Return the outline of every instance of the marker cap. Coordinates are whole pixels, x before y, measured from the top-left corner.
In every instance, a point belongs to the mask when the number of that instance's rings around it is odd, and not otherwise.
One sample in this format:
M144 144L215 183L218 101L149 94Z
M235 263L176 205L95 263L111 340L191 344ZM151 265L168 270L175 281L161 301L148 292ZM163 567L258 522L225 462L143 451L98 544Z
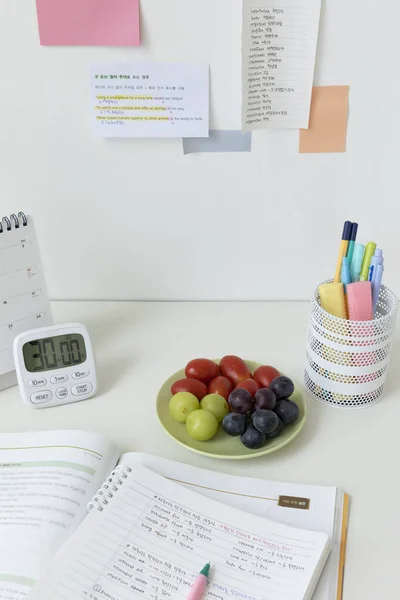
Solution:
M353 256L351 264L351 276L353 282L358 281L359 276L361 271L363 260L365 248L364 244L356 244L354 249Z

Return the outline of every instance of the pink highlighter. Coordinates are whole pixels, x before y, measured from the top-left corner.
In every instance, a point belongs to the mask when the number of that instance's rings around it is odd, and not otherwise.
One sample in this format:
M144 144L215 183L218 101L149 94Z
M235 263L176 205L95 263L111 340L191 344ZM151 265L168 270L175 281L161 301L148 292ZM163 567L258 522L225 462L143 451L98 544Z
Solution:
M347 294L348 309L349 319L355 321L367 321L373 319L372 294L371 282L367 281L362 282L358 282L347 284L346 288Z
M210 566L208 562L200 572L196 578L189 592L186 600L200 600L205 590L206 586L208 582L208 577Z

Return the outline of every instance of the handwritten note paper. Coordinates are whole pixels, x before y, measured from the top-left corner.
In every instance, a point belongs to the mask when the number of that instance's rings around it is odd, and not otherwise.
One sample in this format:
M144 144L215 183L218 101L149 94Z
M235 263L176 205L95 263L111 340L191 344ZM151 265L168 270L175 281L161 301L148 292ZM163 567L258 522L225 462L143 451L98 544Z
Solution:
M133 63L128 65L108 64L93 66L91 74L92 102L92 115L95 132L102 137L208 137L209 127L209 65L192 65L176 63Z
M36 0L40 39L42 46L71 46L75 45L88 46L140 46L139 19L139 0Z
M242 50L242 130L246 131L270 127L283 128L308 128L308 123L318 32L321 0L243 0Z
M154 600L185 599L201 565L211 560L212 570L209 584L204 596L204 600L263 600L277 598L296 600L311 597L314 573L322 568L329 551L328 535L296 529L225 506L170 482L142 468L134 470L103 513L91 513L64 551L58 557L32 600L60 598L67 600L77 600L85 597L93 599L133 600L139 596Z
M299 153L346 152L346 141L348 114L348 104L349 86L321 86L313 88L311 106L309 129L307 130L300 129Z

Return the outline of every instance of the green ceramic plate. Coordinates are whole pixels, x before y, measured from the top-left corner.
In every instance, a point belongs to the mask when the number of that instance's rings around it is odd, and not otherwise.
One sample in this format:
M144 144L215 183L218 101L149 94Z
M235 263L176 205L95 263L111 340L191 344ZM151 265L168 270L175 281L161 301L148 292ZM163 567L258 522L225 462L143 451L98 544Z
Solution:
M169 413L169 401L171 397L171 387L174 382L186 376L183 369L170 377L162 386L157 397L157 412L159 420L166 431L174 440L190 450L211 457L223 459L247 459L264 455L277 451L291 442L301 431L305 423L307 410L305 402L297 386L291 398L299 406L300 414L296 423L285 428L279 437L271 439L263 448L256 450L250 450L243 446L239 438L229 436L220 428L216 436L209 441L201 442L194 440L188 435L185 425L174 421ZM261 364L251 361L246 361L249 369L252 373Z

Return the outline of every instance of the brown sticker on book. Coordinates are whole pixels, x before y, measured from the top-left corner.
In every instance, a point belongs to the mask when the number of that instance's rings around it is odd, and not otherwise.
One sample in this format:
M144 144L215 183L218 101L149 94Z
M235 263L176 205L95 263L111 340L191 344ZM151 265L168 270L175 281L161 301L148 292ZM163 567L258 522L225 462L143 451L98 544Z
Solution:
M278 501L278 506L292 508L308 510L310 506L310 499L290 496L279 496Z

